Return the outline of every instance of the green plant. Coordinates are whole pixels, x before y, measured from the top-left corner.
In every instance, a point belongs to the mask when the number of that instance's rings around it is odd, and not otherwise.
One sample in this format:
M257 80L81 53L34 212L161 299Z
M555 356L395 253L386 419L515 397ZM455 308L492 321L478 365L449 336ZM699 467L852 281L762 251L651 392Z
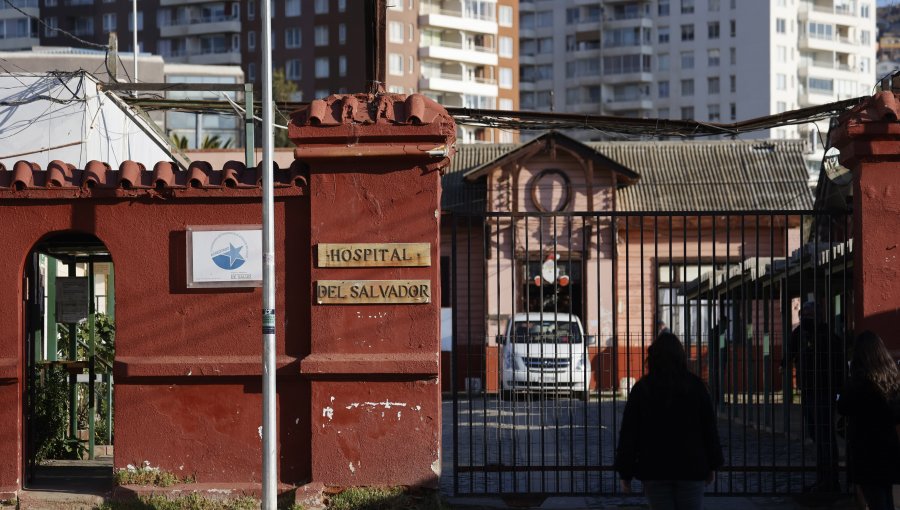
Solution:
M230 138L223 142L218 134L211 137L208 135L206 135L203 140L201 148L204 149L223 149L227 148L231 145L232 141Z
M78 441L67 437L68 413L68 374L62 367L54 366L49 366L44 373L39 388L35 393L34 413L35 455L35 461L40 462L46 459L74 459L79 457L80 451Z
M250 497L243 497L232 499L215 499L207 498L197 492L174 498L170 498L160 495L145 496L133 501L111 501L97 508L97 510L251 510L259 508L259 501Z
M188 148L188 140L186 136L181 136L176 133L172 133L170 136L170 141L175 147L179 149L184 150Z
M125 469L116 470L115 479L117 485L150 485L160 487L167 487L181 483L196 483L195 476L180 477L173 473L159 469L158 467L151 467L146 460L143 465L139 467L130 465Z
M392 510L396 509L415 510L442 510L449 507L442 501L438 492L434 491L414 491L400 487L383 488L375 487L354 487L345 490L331 497L328 503L329 510Z

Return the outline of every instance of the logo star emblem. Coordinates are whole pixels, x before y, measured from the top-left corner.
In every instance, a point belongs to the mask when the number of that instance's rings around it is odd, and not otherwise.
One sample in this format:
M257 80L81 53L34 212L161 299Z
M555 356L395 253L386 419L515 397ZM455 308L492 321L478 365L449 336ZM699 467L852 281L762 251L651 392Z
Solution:
M235 261L244 261L245 259L240 252L242 247L236 247L231 243L229 243L229 249L225 254L229 259L229 266L234 266Z

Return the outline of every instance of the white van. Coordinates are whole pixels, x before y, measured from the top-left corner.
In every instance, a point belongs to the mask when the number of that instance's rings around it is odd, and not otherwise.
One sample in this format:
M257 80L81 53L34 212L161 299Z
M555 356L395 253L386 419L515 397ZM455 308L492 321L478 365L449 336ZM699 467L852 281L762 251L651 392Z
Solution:
M591 368L586 346L592 344L593 338L585 336L581 321L577 316L566 313L531 312L515 314L508 324L506 335L501 336L501 398L510 398L514 392L565 393L581 399L587 399L591 375Z

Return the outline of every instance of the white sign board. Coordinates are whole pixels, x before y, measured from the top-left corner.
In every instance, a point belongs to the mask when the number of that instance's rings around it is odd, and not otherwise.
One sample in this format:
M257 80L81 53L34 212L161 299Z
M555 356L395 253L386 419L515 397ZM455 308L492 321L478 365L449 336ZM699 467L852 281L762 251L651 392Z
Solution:
M57 322L62 323L76 323L88 317L90 296L89 279L86 277L56 277L56 308Z
M228 226L193 226L187 228L187 287L250 287L262 285L262 231L260 225L230 225Z

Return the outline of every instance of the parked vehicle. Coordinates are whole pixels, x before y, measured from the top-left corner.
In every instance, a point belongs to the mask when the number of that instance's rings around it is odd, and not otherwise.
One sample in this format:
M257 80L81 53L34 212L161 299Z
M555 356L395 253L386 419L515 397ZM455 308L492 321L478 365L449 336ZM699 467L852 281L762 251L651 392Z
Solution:
M575 315L564 313L531 312L515 314L508 324L506 333L500 340L502 347L500 398L511 398L515 392L526 392L552 394L563 393L582 399L587 399L591 377L591 370L587 346L593 343L593 337L586 337L580 319Z

